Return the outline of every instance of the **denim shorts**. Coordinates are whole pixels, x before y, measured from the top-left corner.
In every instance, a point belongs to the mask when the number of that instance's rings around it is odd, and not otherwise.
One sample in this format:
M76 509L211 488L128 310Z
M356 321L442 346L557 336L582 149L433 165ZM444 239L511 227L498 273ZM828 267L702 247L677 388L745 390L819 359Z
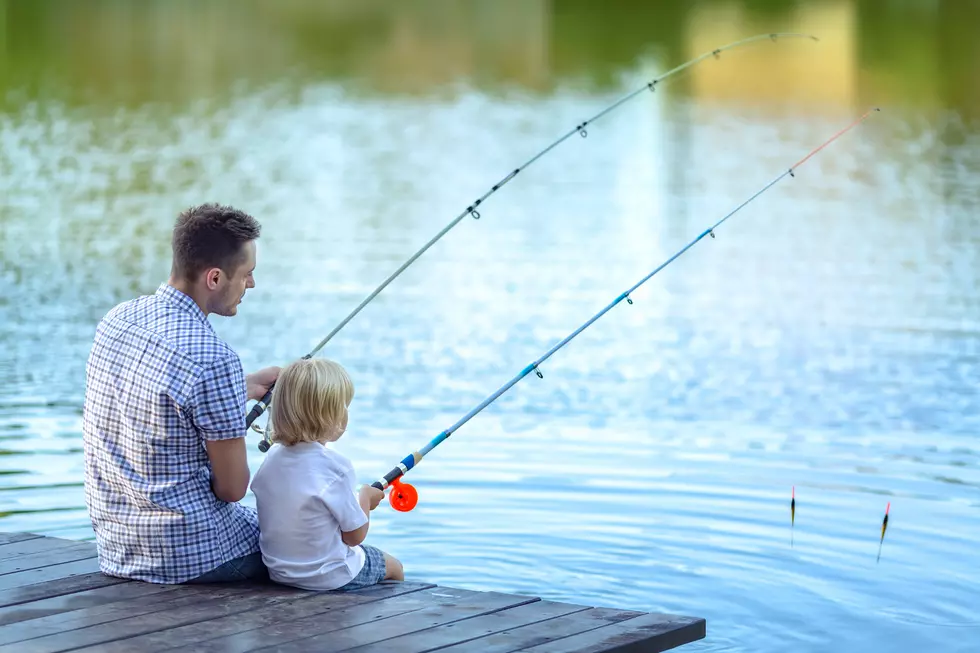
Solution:
M269 578L267 568L263 562L260 551L231 560L204 574L186 582L191 584L208 583L220 583L253 580L265 581Z
M337 589L337 591L347 591L359 589L375 585L384 580L386 573L386 567L384 553L378 548L368 545L360 545L365 554L365 560L364 565L358 575L345 585Z

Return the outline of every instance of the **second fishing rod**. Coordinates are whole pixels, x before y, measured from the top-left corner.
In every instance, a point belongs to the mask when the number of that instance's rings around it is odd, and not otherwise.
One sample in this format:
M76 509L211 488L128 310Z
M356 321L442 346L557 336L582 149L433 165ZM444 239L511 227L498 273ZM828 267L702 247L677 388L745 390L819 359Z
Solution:
M624 299L630 304L634 303L630 295L643 284L678 258L707 236L715 239L715 230L739 211L787 176L795 177L795 170L831 143L869 117L876 109L870 109L859 118L814 149L723 217L707 228L682 248L620 295L600 311L549 350L542 356L528 365L515 376L450 427L433 438L421 449L406 456L383 477L370 485L384 492L390 485L389 503L396 511L407 512L414 508L418 500L417 490L409 484L400 481L400 477L416 466L426 455L451 436L454 432L533 371L540 378L544 378L539 366ZM795 508L795 493L794 489L794 512Z
M801 38L816 41L817 37L808 34L790 33L768 33L745 38L714 49L677 66L626 95L588 119L577 124L566 133L506 175L481 196L471 203L458 215L391 274L312 349L303 359L310 359L321 349L365 307L396 278L455 226L467 216L479 219L480 215L478 208L486 199L547 153L575 134L585 137L590 124L646 91L655 91L659 84L709 58L719 58L722 52L760 41L776 42L781 38ZM274 384L262 398L253 405L246 418L246 427L262 433L262 439L258 445L259 451L266 452L271 445L265 433L252 424L268 407L272 400Z

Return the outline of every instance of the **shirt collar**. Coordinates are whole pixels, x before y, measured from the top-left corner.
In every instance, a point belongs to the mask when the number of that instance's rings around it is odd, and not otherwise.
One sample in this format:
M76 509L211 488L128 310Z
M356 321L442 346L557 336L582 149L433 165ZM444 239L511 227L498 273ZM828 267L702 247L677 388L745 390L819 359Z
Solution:
M188 295L178 290L167 283L162 283L156 291L155 295L176 306L190 313L209 326L210 325L204 312L194 300Z

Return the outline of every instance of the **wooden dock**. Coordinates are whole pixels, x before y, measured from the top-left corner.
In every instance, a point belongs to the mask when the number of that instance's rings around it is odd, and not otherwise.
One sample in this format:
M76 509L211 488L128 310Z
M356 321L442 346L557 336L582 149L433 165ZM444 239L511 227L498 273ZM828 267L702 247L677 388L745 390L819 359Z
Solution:
M0 533L0 653L51 653L60 651L149 652L176 649L199 651L273 651L310 652L332 651L410 653L438 650L448 653L501 653L512 650L533 653L579 653L664 651L705 637L705 619L583 606L502 593L469 591L416 582L388 583L350 593L301 591L269 583L170 586L128 581L100 574L94 542L81 542L26 533Z

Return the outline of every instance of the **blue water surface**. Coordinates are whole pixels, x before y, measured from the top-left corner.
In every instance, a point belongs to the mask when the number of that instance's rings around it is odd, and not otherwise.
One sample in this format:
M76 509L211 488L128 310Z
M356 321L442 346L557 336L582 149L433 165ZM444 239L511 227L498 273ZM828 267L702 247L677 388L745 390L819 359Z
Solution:
M672 264L542 365L543 380L531 374L432 452L410 475L422 499L410 514L382 507L373 518L370 542L401 558L410 579L480 590L525 593L562 601L705 617L709 636L684 651L980 651L980 551L975 542L980 523L980 222L980 124L955 106L921 107L890 93L819 99L715 97L712 79L757 79L768 58L705 61L682 88L639 96L556 148L483 204L479 221L466 218L393 283L319 353L344 363L357 385L350 426L337 448L351 458L362 482L371 482L460 417L689 241L876 103L883 110L802 165ZM81 429L85 361L97 321L113 304L154 290L169 274L169 231L178 210L206 200L236 204L263 222L256 281L235 318L211 318L249 370L301 357L402 262L500 178L573 126L697 51L685 57L646 53L627 60L604 85L541 71L545 84L419 83L427 92L366 88L362 82L292 73L250 81L244 67L231 69L247 81L212 93L204 84L179 99L73 98L10 82L0 126L0 529L91 540L84 504ZM775 45L793 56L772 68L786 80L839 56L833 38L843 27L830 20L831 46ZM380 84L405 82L369 57L358 73ZM423 75L439 66L420 56L402 66ZM250 466L262 464L255 434L249 436ZM878 558L882 516L890 503L890 525ZM203 59L185 70L187 80L209 69ZM68 89L111 82L59 80ZM532 51L519 69L533 78ZM796 513L791 529L789 503L795 487Z

